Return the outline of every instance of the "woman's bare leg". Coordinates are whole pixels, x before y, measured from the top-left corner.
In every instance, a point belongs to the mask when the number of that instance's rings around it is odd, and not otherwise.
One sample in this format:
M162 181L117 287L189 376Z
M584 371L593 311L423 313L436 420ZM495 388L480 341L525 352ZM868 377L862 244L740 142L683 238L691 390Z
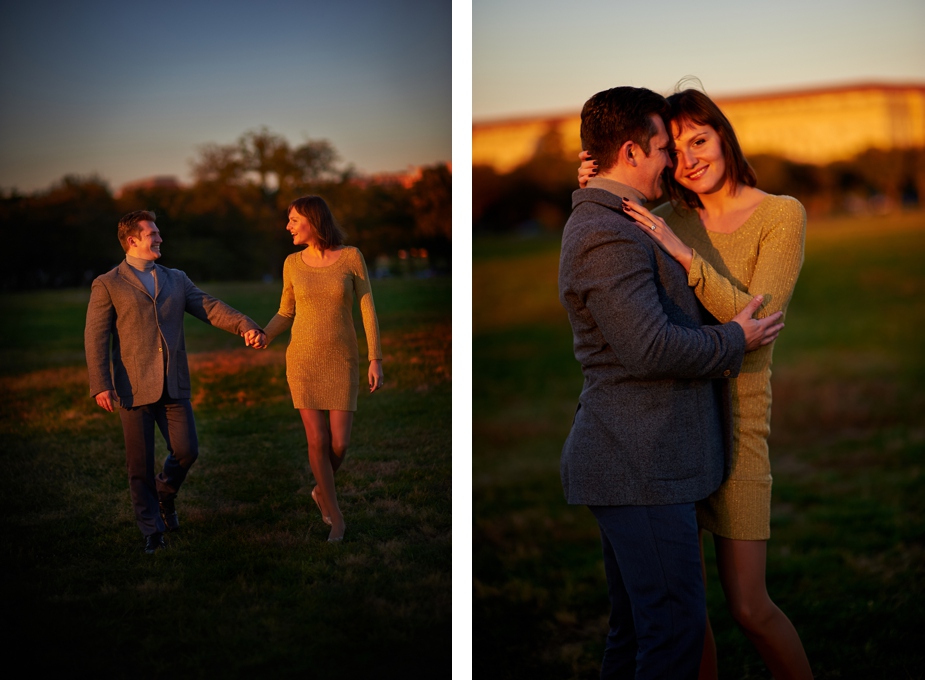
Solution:
M338 504L331 461L332 451L332 433L325 412L319 410L299 409L305 430L307 440L310 466L316 481L324 514L330 517L332 528L328 540L342 540L345 530L344 518Z
M351 440L351 434L354 412L350 411L345 411L331 410L329 413L330 421L331 443L331 454L330 459L333 471L335 474L343 462Z
M714 536L720 580L733 618L757 649L775 680L786 680L791 679L808 680L812 678L812 672L798 633L788 618L771 600L766 589L766 562L767 542L735 540Z
M346 453L349 446L354 411L329 411L331 436L330 459L333 474L335 475L345 459ZM312 497L318 505L326 523L330 524L330 517L316 486L312 491Z
M718 680L718 674L717 651L708 611L707 613L704 644L700 667L698 676L699 680ZM707 586L707 571L704 556L703 543L704 533L701 529L700 534L700 547L703 579L704 583L705 591Z

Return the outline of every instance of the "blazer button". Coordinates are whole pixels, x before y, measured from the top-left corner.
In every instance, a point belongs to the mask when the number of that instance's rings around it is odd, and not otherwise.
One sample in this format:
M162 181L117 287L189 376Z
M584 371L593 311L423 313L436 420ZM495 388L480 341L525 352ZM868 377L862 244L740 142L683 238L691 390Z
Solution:
M729 377L731 374L731 370L728 369L723 372L723 376L725 377Z
M159 352L162 352L164 348L160 347L158 349ZM725 373L728 374L728 371Z

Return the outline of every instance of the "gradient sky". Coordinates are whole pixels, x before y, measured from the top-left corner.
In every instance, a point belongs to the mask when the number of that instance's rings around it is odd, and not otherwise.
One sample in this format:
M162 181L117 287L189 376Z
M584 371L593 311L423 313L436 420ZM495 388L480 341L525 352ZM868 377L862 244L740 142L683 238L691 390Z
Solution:
M477 121L536 114L576 112L593 93L619 85L641 86L666 94L686 75L696 75L710 95L746 94L861 81L925 82L925 2L919 0L707 0L699 2L668 0L653 2L614 0L473 0L473 119Z
M189 181L189 162L203 143L231 144L244 132L265 126L297 146L307 139L329 139L343 160L362 172L401 171L408 166L451 161L451 0L213 0L164 0L144 3L121 0L0 0L0 188L27 191L46 188L66 174L97 174L115 189L128 181L166 173Z

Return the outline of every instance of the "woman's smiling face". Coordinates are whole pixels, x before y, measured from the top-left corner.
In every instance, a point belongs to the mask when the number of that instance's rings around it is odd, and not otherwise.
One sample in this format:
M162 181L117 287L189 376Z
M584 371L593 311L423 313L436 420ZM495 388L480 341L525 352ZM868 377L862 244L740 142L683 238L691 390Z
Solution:
M698 194L711 193L723 188L726 182L726 166L723 143L715 129L708 125L701 125L685 120L671 122L674 145L674 178L681 186Z
M316 232L308 219L293 208L289 212L289 218L286 229L292 234L294 245L307 245L316 242Z

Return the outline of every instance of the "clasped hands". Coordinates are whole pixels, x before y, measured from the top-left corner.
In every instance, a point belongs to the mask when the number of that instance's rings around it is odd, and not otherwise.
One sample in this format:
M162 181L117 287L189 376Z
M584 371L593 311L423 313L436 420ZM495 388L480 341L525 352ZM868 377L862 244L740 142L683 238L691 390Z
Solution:
M257 329L253 329L248 331L243 335L245 344L248 347L256 349L265 349L267 346L266 334L261 330Z

